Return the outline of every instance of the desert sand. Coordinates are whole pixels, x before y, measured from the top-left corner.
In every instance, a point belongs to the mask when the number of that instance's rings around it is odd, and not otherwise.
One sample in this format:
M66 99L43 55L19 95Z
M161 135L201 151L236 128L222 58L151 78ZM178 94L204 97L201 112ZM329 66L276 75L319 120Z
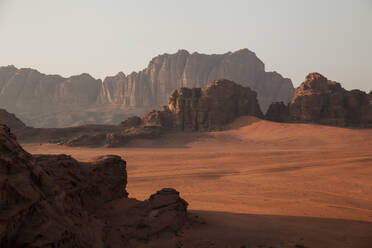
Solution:
M265 121L251 117L242 117L230 125L227 131L203 133L175 133L156 140L139 140L131 142L127 148L77 148L46 144L27 143L21 145L30 153L69 154L80 160L88 161L99 155L114 154L122 156L127 162L129 196L143 200L160 188L172 187L181 192L181 197L187 201L192 214L200 217L207 223L188 227L181 238L191 247L248 247L252 246L275 247L330 247L372 247L372 129L350 129L310 124L287 124Z

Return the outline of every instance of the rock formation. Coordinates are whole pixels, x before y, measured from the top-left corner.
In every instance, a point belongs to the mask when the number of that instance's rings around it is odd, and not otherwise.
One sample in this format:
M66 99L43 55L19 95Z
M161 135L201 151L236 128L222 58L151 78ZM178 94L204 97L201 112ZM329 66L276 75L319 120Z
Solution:
M0 107L17 114L28 126L41 127L62 127L89 124L116 124L129 115L142 114L150 109L156 109L167 103L168 96L176 89L183 87L204 87L208 83L221 78L232 80L257 92L260 106L265 111L271 102L278 101L289 102L293 95L294 90L291 80L284 78L276 72L265 72L265 67L255 54L247 49L220 55L208 55L196 53L191 54L183 49L174 54L163 54L152 59L147 68L137 73L132 73L126 77L123 72L112 77L108 77L103 81L94 79L89 74L83 74L66 78L56 75L46 75L32 69L18 69L14 66L0 67Z
M0 147L1 151L0 160L0 244L2 248L32 247L36 248L47 247L58 247L62 248L75 247L80 248L97 247L134 247L138 244L150 242L153 238L166 233L172 236L185 225L187 203L179 197L179 193L172 189L164 189L151 196L147 201L142 202L127 198L126 186L127 182L126 167L126 162L117 156L110 155L102 157L91 163L81 163L66 155L39 155L33 156L24 151L16 141L15 136L11 134L8 127L0 124Z
M99 146L112 147L124 146L133 139L153 139L158 137L171 131L210 131L223 130L228 123L241 116L246 115L250 115L262 118L263 116L257 101L257 94L248 87L244 87L228 80L217 80L203 88L192 88L194 89L183 88L176 90L170 95L167 106L163 106L162 110L154 110L150 111L141 118L137 116L127 118L118 125L88 125L66 128L37 128L27 127L19 128L15 130L16 135L24 142L44 142L57 143L70 146L86 146L95 147ZM8 113L14 120L16 117Z
M359 90L354 90L348 91L341 87L339 83L329 80L318 73L310 73L305 80L296 90L294 97L288 105L288 119L292 122L306 122L349 127L361 127L365 128L372 127L372 106L371 95ZM284 117L287 112L283 103L279 109L275 103L269 108L266 118L270 120L281 121L281 113Z
M120 127L121 126L125 128L137 127L138 126L142 124L142 119L140 117L136 116L132 116L125 119L125 120L120 123Z
M289 122L289 113L288 106L286 105L282 102L273 102L269 107L269 108L265 116L265 119L272 121L281 122Z
M0 109L0 124L3 124L9 127L12 131L13 132L20 129L26 128L26 126L20 119L15 116L15 114L10 113L4 109Z
M170 93L176 89L185 87L187 88L204 87L210 82L221 78L225 78L252 89L257 92L260 105L263 110L266 110L270 103L274 101L280 101L289 102L293 95L294 90L291 80L283 78L281 75L275 72L265 72L265 66L262 61L257 58L255 54L247 49L243 49L232 53L231 52L220 55L208 55L196 53L191 54L185 50L180 50L174 54L164 54L153 58L146 69L137 73L132 73L126 77L122 72L113 77L107 77L103 82L102 90L100 96L100 103L105 104L112 104L127 107L136 107L143 106L154 108L166 104L166 100Z
M231 81L222 79L223 80L217 80L203 88L192 88L194 89L182 88L176 90L170 95L167 106L163 106L162 110L153 110L144 115L141 120L138 116L128 118L119 125L124 130L113 132L105 132L91 133L79 135L67 140L63 145L74 146L101 146L112 147L125 146L130 140L141 138L150 139L157 138L163 134L172 131L214 131L223 130L227 124L241 116L248 115L264 118L257 101L257 94L249 88L237 84Z
M172 93L168 101L168 110L163 110L166 114L169 109L169 115L172 116L173 126L174 130L187 131L204 131L221 130L224 126L240 116L246 115L250 115L258 117L263 117L263 116L257 101L257 94L249 88L241 86L229 80L217 80L203 88L195 88L191 89L183 88L177 90Z
M167 106L163 106L162 110L153 110L144 115L142 119L144 125L148 127L160 127L167 130L178 131L209 131L222 130L227 124L240 116L247 115L257 116L261 118L263 115L257 101L257 94L248 87L244 87L228 80L222 79L217 80L203 88L181 88L173 92L169 97Z

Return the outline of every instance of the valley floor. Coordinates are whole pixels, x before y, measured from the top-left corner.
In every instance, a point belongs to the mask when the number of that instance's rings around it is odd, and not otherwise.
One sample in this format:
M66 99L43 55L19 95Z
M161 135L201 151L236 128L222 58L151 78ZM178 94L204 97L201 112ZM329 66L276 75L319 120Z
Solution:
M372 130L351 129L307 124L284 124L265 121L250 117L243 117L231 124L229 131L205 133L184 133L172 134L157 140L135 140L127 148L74 148L48 144L22 144L27 151L34 154L43 153L67 153L77 159L86 161L103 154L114 154L122 156L127 162L128 178L127 190L132 198L147 199L150 193L165 187L172 187L181 192L181 196L188 202L193 214L201 216L206 221L205 225L193 227L197 232L185 230L181 241L193 247L226 247L229 243L231 247L256 246L293 247L298 244L307 247L372 247Z

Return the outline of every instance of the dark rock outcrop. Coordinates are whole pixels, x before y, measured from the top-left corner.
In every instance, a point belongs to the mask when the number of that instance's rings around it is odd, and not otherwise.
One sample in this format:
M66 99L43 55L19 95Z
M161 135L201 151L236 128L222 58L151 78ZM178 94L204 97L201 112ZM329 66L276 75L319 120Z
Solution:
M287 105L286 105L282 102L273 102L269 107L269 108L265 116L265 119L272 121L281 122L289 122L289 110Z
M120 123L120 127L121 126L124 128L130 128L140 126L142 123L142 119L140 117L136 116L131 116L133 117L129 117Z
M173 113L169 110L168 106L164 106L163 105L162 110L152 110L145 114L142 119L145 126L150 127L160 127L168 130L172 130L174 126L174 118Z
M202 131L221 130L224 126L240 116L246 115L250 115L262 118L263 116L257 101L257 94L249 88L241 86L229 80L218 80L203 88L194 88L192 89L182 88L173 92L168 101L168 107L173 119L173 128L182 131Z
M179 197L179 192L171 188L165 188L161 190L150 196L147 202L148 202L151 209L147 226L151 227L150 231L151 235L156 234L160 232L165 229L171 229L174 233L181 229L185 222L188 203Z
M235 52L218 55L208 55L196 53L191 54L185 50L181 50L174 54L163 54L152 59L147 68L137 73L132 73L126 77L123 72L112 77L108 77L103 81L94 79L89 74L83 74L66 78L56 75L46 75L32 69L18 69L14 66L0 67L0 107L17 114L28 126L39 127L63 127L90 124L117 124L126 117L134 114L141 115L150 109L156 109L167 103L168 96L176 89L183 87L193 88L206 86L208 83L221 78L225 78L248 87L257 92L260 106L265 112L271 102L278 101L289 102L293 95L294 90L291 80L284 78L276 72L265 72L265 67L262 61L252 52L247 49L243 49Z
M294 122L316 123L330 125L349 127L358 127L367 128L372 127L372 105L371 96L360 90L356 90L346 91L339 83L329 80L318 73L310 73L305 80L296 90L294 97L288 105L289 121ZM280 115L287 111L283 104L279 109L276 103L270 107L271 111L267 113L266 118L275 121L282 121Z
M103 242L99 239L104 224L89 215L80 202L82 199L78 193L84 189L73 186L73 182L83 179L77 175L75 180L71 182L70 187L62 190L60 181L54 181L53 175L49 175L41 166L35 162L33 157L21 148L10 134L6 127L2 126L0 132L1 153L0 164L1 179L0 183L1 187L0 240L1 247L46 247L54 245L60 247L98 247ZM67 166L73 167L75 162L65 158L67 161ZM81 227L86 227L88 223L91 223L84 232ZM67 183L62 177L62 184ZM55 158L50 160L55 162Z
M53 247L66 248L70 247L83 248L94 247L98 248L109 247L133 247L140 243L149 242L156 235L167 233L174 235L185 223L187 219L186 211L187 203L179 197L179 193L172 189L164 189L151 196L149 200L143 202L127 198L126 185L127 181L126 168L126 162L119 157L111 155L97 158L94 162L88 163L79 162L67 155L37 155L33 156L24 151L6 126L0 124L0 247L5 248L32 247L36 248Z

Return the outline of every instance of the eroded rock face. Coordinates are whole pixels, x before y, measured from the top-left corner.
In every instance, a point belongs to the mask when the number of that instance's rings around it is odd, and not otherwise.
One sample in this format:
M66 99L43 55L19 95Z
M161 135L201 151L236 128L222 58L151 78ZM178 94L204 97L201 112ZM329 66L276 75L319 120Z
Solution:
M32 69L18 69L14 66L0 67L0 107L16 114L29 126L38 127L64 127L88 124L117 124L126 116L134 114L141 115L150 109L156 109L167 103L168 96L176 89L183 87L193 88L206 86L210 82L222 78L226 78L256 91L261 107L265 112L271 102L278 101L289 102L293 95L294 90L291 80L284 78L276 72L265 72L265 67L262 61L252 52L247 49L243 49L235 52L218 55L208 55L196 53L191 54L185 50L181 50L174 54L163 54L152 59L147 68L137 73L133 73L127 76L123 73L119 73L115 76L105 78L104 82L95 79L87 74L83 74L66 78L56 75L46 75Z
M134 199L128 199L126 189L127 178L126 171L126 162L117 156L111 155L100 157L90 163L79 162L67 155L37 155L33 156L24 151L6 126L0 124L0 247L5 248L32 247L36 248L53 247L68 248L73 247L82 248L95 247L99 248L110 247L134 247L140 243L149 242L153 236L169 232L171 236L180 229L186 221L186 213L187 203L179 197L179 193L172 189L165 189L150 197L148 201L141 202ZM122 228L124 222L126 228Z
M310 73L306 78L306 79L296 90L295 95L289 105L289 110L292 121L297 122L313 122L317 123L341 126L354 126L367 127L371 125L369 116L368 115L369 104L368 95L364 92L357 90L348 91L342 88L340 84L329 80L320 74L318 73Z
M0 162L1 170L1 208L0 233L1 247L45 247L53 245L60 246L84 247L81 243L95 247L99 247L99 241L95 236L100 234L101 223L88 216L80 204L74 204L75 201L79 201L79 196L67 191L62 190L58 184L38 165L34 162L32 156L24 151L9 134L10 133L3 126L0 131L1 147L2 148ZM83 226L90 222L93 224L87 233L81 230L77 225Z
M240 116L246 115L250 115L259 117L263 116L257 101L257 94L249 88L241 86L229 80L217 80L203 88L194 88L192 89L182 88L173 92L168 101L168 108L173 117L173 129L184 131L203 131L220 130L228 123Z
M241 86L231 81L222 79L214 82L203 88L181 88L173 92L168 99L168 105L162 107L162 110L152 110L145 114L142 119L144 125L150 127L160 127L166 130L181 131L205 131L222 130L226 124L243 115L251 115L259 117L263 116L257 101L257 96L255 92L246 87Z
M191 54L185 50L180 50L174 54L164 54L153 58L146 69L137 73L133 73L127 76L121 73L113 77L109 77L104 80L100 98L101 104L111 104L129 107L147 106L149 108L156 108L167 103L167 98L175 89L182 88L187 88L204 87L210 82L221 78L225 78L252 89L257 92L259 102L263 110L266 110L271 102L276 101L283 101L288 103L293 95L294 89L291 80L283 78L281 75L275 72L265 72L265 67L262 61L252 52L247 49L243 49L235 52L218 55L208 55L196 53Z
M339 83L329 80L318 73L310 73L302 84L297 88L294 96L288 106L289 122L306 122L349 127L361 127L365 128L372 127L372 107L370 93L369 95L362 91L356 90L346 91ZM285 106L278 107L277 104L273 104L265 118L277 121L281 121L281 114L287 111Z

